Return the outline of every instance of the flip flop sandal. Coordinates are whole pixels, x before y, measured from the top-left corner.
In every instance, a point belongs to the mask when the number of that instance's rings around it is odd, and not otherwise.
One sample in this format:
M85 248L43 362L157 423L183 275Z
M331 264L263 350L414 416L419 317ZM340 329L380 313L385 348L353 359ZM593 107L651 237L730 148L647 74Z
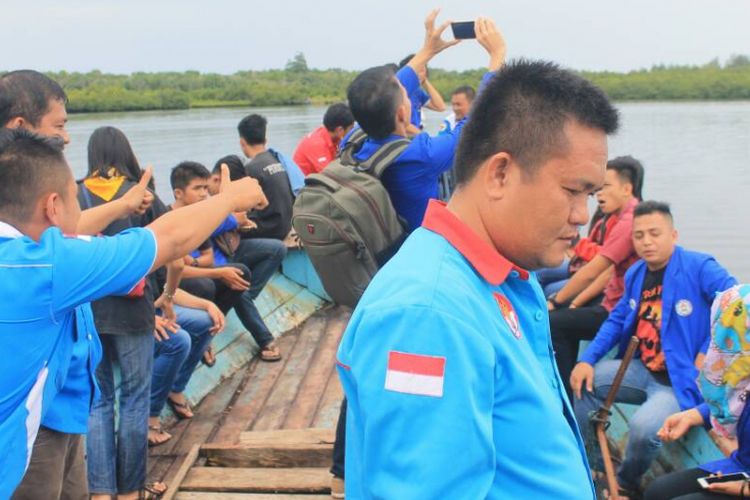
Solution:
M168 490L168 486L166 484L159 482L153 482L155 483L150 483L145 486L139 492L138 500L157 500L161 498Z
M149 426L148 429L157 433L160 435L165 435L169 436L165 439L160 441L156 441L148 440L148 446L153 447L158 446L167 442L172 439L172 435L163 430L162 426Z
M204 353L201 360L203 364L209 367L213 367L216 362L216 357L213 350L212 346L209 347Z
M282 356L280 351L277 345L273 341L263 348L260 352L260 360L268 362L273 362L281 360Z
M193 418L194 415L190 406L187 402L183 403L179 403L175 401L170 398L167 398L167 403L172 409L176 416L180 419L188 419Z

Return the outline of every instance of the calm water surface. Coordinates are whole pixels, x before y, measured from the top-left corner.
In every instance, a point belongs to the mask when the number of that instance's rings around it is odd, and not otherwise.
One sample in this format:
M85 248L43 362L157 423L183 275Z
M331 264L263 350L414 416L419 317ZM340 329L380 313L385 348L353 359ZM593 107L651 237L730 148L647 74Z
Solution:
M731 103L628 103L619 105L623 117L621 131L610 140L610 157L629 153L642 161L646 170L644 197L672 203L682 246L713 254L741 280L750 281L750 263L746 249L750 243L750 176L747 172L750 160L750 102ZM269 144L290 156L300 138L321 123L325 107L308 107L222 109L71 115L69 129L72 142L65 151L77 177L86 172L86 146L90 133L99 126L110 125L120 128L127 134L142 165L154 165L158 193L167 204L172 201L169 179L169 170L181 160L199 161L211 168L216 160L226 154L241 154L235 126L244 115L254 112L262 114L269 120ZM427 111L426 131L437 132L441 118L439 114Z

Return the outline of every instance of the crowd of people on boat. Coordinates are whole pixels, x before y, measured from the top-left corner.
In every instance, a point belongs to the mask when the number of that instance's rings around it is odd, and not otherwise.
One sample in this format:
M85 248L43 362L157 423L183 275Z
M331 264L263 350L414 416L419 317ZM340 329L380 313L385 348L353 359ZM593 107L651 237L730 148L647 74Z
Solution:
M487 72L479 82L467 82L450 93L451 112L434 135L423 129L423 110L448 111L442 96L429 81L428 63L458 42L442 37L450 23L436 24L437 10L425 20L425 45L399 63L362 70L347 89L347 102L328 106L320 126L304 137L290 157L268 145L266 118L255 113L242 118L236 131L243 157L229 153L209 167L189 159L172 167L169 180L174 199L169 206L156 195L152 168L142 168L124 131L111 126L97 128L88 139L88 173L76 181L62 153L68 141L65 91L49 77L28 69L0 75L0 343L7 355L0 372L0 497L18 499L159 498L167 485L147 482L147 450L173 438L161 424L166 405L178 419L194 418L187 385L201 362L209 369L218 361L211 340L224 330L231 309L257 345L260 361L275 362L284 356L255 303L292 246L301 245L291 225L294 203L309 176L320 175L348 147L355 162L365 164L395 141L409 140L378 178L409 236L372 279L355 308L337 354L337 366L346 396L341 406L334 449L331 492L337 498L597 498L606 479L591 417L606 399L632 335L640 344L622 379L615 401L639 406L628 418L628 439L616 472L619 498L688 499L743 497L750 489L745 478L702 486L699 477L750 471L746 402L750 371L750 290L711 256L678 246L676 224L668 203L644 199L646 168L631 155L608 159L607 137L618 130L619 113L598 86L552 63L522 60L506 63L506 41L490 18L475 20L475 39L488 56ZM643 481L664 443L682 438L693 426L712 430L739 446L728 458ZM589 218L588 201L595 196L597 209Z

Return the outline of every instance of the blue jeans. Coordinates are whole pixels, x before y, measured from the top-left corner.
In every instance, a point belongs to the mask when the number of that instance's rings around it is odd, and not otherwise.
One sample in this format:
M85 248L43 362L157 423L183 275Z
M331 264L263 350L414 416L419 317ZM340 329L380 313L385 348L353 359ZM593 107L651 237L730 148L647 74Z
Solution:
M179 393L183 392L194 370L206 349L212 337L209 331L213 323L208 313L202 310L182 307L175 304L174 308L180 328L175 334L170 333L169 339L155 342L154 349L154 362L151 393L150 416L159 417L170 392Z
M89 420L89 432L87 437L88 471L89 488L92 494L108 494L127 493L139 490L144 487L146 479L146 465L148 452L147 439L151 377L153 362L153 331L135 335L101 335L104 356L96 371L97 380L101 390L101 398L94 404ZM115 426L115 386L113 372L113 361L118 361L121 377L118 417L118 422Z
M666 373L654 373L647 369L639 359L633 359L626 372L615 402L641 405L629 421L629 434L623 462L617 473L619 483L623 488L634 489L639 485L641 477L648 469L658 454L663 442L655 436L666 418L680 409ZM582 390L582 400L576 400L574 405L577 420L586 444L592 466L596 470L604 470L594 428L589 421L590 412L598 409L605 399L620 365L621 360L603 360L595 365L594 392Z
M258 345L263 348L273 341L273 336L260 315L254 303L256 299L273 274L279 267L286 254L286 247L280 240L263 238L243 239L236 251L232 261L247 266L251 272L251 287L243 293L240 299L234 306L235 311L242 324L249 330Z
M568 268L570 260L567 257L560 266L553 268L546 268L536 271L537 278L543 289L545 297L548 298L557 293L568 282L570 275Z

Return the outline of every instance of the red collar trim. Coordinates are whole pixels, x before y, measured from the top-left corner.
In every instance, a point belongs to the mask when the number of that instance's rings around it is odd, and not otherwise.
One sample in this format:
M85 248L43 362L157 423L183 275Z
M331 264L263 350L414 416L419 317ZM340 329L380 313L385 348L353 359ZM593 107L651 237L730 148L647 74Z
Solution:
M527 271L515 265L500 254L495 249L482 239L471 229L446 208L446 204L436 200L430 200L426 212L422 226L427 229L442 236L463 255L481 276L488 282L494 286L498 286L504 282L512 271L516 271L522 279L527 280L530 275Z

